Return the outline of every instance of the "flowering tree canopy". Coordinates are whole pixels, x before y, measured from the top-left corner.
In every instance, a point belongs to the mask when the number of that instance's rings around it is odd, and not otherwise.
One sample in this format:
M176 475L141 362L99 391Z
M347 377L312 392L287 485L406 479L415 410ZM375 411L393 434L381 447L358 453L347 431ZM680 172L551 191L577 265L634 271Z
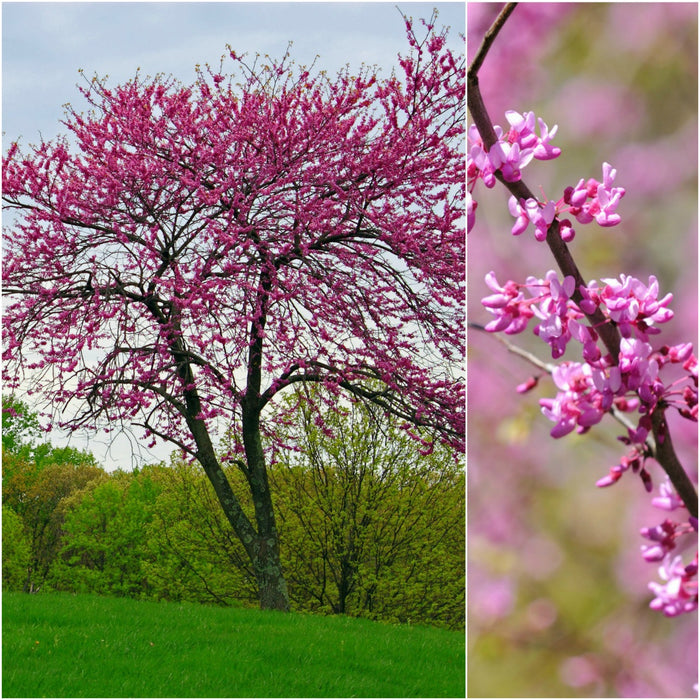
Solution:
M92 110L84 115L69 107L65 123L72 137L37 144L25 154L13 142L3 162L3 200L13 219L6 232L3 269L5 381L9 388L27 388L46 397L60 426L73 429L125 422L175 444L202 463L233 526L260 573L261 605L286 607L261 438L265 435L263 411L284 388L300 382L324 383L332 397L341 394L378 404L408 427L417 425L426 448L438 436L460 449L464 435L463 383L455 374L463 356L464 198L464 60L446 47L446 33L428 24L421 39L407 20L410 54L399 59L402 72L383 79L365 67L356 77L346 69L333 79L284 59L264 66L229 52L240 79L200 68L191 87L166 77L136 78L113 89L96 77L81 91ZM255 506L257 528L248 520L230 489L213 449L214 427L219 421L240 436L237 463L246 474Z

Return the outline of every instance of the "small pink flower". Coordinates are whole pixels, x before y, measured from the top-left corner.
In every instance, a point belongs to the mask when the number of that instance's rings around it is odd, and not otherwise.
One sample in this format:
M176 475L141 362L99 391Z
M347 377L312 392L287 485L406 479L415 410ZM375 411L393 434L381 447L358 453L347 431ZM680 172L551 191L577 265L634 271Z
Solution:
M535 158L541 160L548 160L558 157L562 151L558 148L551 145L550 141L556 134L558 127L554 126L550 132L543 119L537 119L540 129L540 137L535 134L535 116L533 112L521 114L510 109L506 114L506 118L512 127L505 138L512 142L517 140L521 148L532 149Z
M693 344L691 343L683 343L673 346L664 346L660 349L660 353L664 356L665 360L674 363L685 362L692 356Z
M628 337L635 335L642 340L647 340L649 335L654 335L660 332L653 324L667 322L673 318L673 311L666 308L673 298L672 294L666 294L662 299L658 299L659 286L655 276L649 276L648 287L636 278L622 274L619 280L610 278L600 280L606 285L600 293L600 299L607 307L610 318L618 324L621 335Z
M564 354L568 341L572 338L569 326L576 313L570 306L570 299L575 290L575 279L571 276L567 276L560 282L555 271L551 270L546 273L545 280L537 280L533 277L529 277L526 283L532 294L540 301L539 306L534 309L536 315L543 320L534 330L535 334L550 345L552 349L552 357L556 359Z
M544 241L547 235L547 231L555 216L555 204L549 200L546 204L541 204L532 198L518 201L514 196L511 196L508 204L509 210L516 219L516 221L512 228L512 235L519 235L527 229L530 223L534 224L535 228L535 238L539 241Z
M674 488L668 476L664 481L660 483L659 488L660 496L656 497L652 500L652 505L662 510L671 511L684 507L684 503Z
M650 604L650 608L661 611L668 617L673 617L685 613L693 612L698 609L697 552L694 561L686 567L679 555L672 559L668 555L658 570L660 578L666 583L662 584L654 582L649 582L649 588L656 596Z
M526 393L530 391L537 386L539 378L534 376L530 377L524 382L516 386L516 391L522 394Z
M521 178L521 169L525 167L533 158L533 149L522 149L517 142L512 144L506 143L499 141L493 145L489 152L489 159L495 171L500 169L504 179L508 182L518 182Z
M562 198L557 205L558 211L567 211L571 214L581 223L586 224L595 220L600 226L607 227L614 226L620 223L621 217L616 213L616 209L625 193L624 187L612 187L616 172L609 163L603 163L603 182L601 183L592 178L587 181L581 179L575 187L567 187Z
M561 151L550 143L557 130L556 126L550 131L544 120L538 119L540 136L535 133L535 117L533 112L522 114L510 110L505 114L511 128L505 133L499 125L493 125L497 140L487 152L478 130L474 124L468 127L467 172L468 181L470 189L478 179L482 179L487 187L492 188L495 184L495 173L499 171L506 182L518 182L521 178L521 171L534 158L546 160L558 157ZM567 228L566 235L572 235Z
M564 436L578 427L578 432L584 432L601 420L604 414L600 407L600 399L592 379L592 371L589 365L572 362L564 362L556 367L552 373L552 378L560 391L554 399L541 399L539 403L542 408L542 412L547 418L556 423L550 434L556 438Z
M498 284L493 271L486 275L485 280L490 289L496 293L483 298L481 302L489 312L496 316L495 320L486 325L485 329L490 332L502 331L508 334L515 334L523 331L534 314L518 285L512 281L508 281L503 287Z

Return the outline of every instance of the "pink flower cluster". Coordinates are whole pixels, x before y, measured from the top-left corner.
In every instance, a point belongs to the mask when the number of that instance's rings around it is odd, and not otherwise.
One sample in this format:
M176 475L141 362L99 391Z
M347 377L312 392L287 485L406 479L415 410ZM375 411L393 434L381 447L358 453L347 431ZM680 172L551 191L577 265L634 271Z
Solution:
M80 91L90 106L87 114L69 109L65 123L71 138L43 141L23 152L13 143L2 162L2 205L18 215L3 241L3 377L5 389L30 385L68 429L128 423L197 453L191 420L233 431L251 390L260 409L298 382L323 383L337 408L337 395L375 381L392 383L385 397L360 389L365 399L406 405L398 413L407 423L434 424L461 453L464 437L464 383L446 369L448 362L460 368L462 356L464 245L462 189L464 182L464 57L445 45L446 30L427 29L424 36L409 34L410 51L399 59L404 79L381 79L372 70L342 71L334 78L295 65L289 55L264 67L231 54L236 78L198 69L190 86L164 76L141 77L113 87L97 78ZM273 435L283 408L262 421L261 430ZM62 410L68 401L85 411ZM276 90L259 90L274 79Z
M564 361L550 373L558 390L556 397L539 399L543 414L555 424L551 431L552 437L559 438L573 431L584 433L614 409L621 414L637 413L638 423L619 439L631 448L595 485L602 487L613 485L630 469L640 476L647 491L653 490L651 479L644 462L651 453L647 441L652 431L651 415L660 401L677 409L685 418L697 421L698 392L697 363L691 342L653 349L649 339L660 332L658 325L670 320L674 313L667 307L673 298L670 293L660 298L658 280L651 275L647 284L624 274L618 279L604 279L601 286L595 281L579 288L579 302L574 301L575 281L570 275L560 280L556 272L550 269L542 280L530 276L523 285L510 280L501 286L492 271L484 279L493 293L481 300L482 304L495 317L485 328L489 331L516 334L525 330L533 317L539 320L533 331L551 347L553 359L562 357L571 338L582 345L583 362ZM664 583L651 582L649 586L655 596L649 607L670 616L696 610L698 601L697 560L686 566L675 552L678 540L697 529L697 522L666 520L658 526L643 529L640 534L651 542L641 549L645 561L660 562L659 574ZM622 337L617 362L608 354L603 356L598 347L596 331L584 323L585 315L600 310L608 322L616 323ZM667 511L685 507L668 479L660 485L660 495L652 500L652 504ZM686 374L682 378L666 385L661 377L662 369L669 364L681 365ZM517 389L523 393L534 387L537 382L529 381Z
M698 606L698 555L696 550L695 559L688 565L684 564L682 558L678 553L679 543L691 536L697 531L697 521L692 519L679 522L666 518L662 523L654 527L642 528L641 535L652 543L642 546L642 557L650 563L660 562L658 571L660 578L666 583L650 582L649 587L656 597L650 604L651 609L659 610L669 617L696 610ZM652 500L652 505L668 512L680 509L685 510L685 506L676 493L670 481L667 479L658 486L660 495Z
M496 318L485 329L513 334L524 331L532 317L540 320L533 332L551 346L553 358L562 357L572 337L582 345L583 362L563 362L552 370L552 378L558 390L556 397L540 399L543 414L554 423L551 435L557 439L573 431L586 432L614 408L621 413L637 413L639 423L620 439L632 449L596 484L601 487L612 485L629 469L640 476L647 490L652 489L651 478L644 465L650 453L646 442L651 430L651 415L660 400L675 407L687 418L697 421L697 364L690 342L654 351L648 340L659 331L657 325L669 321L674 313L667 307L673 297L669 294L660 299L657 279L651 276L647 285L634 278L623 274L619 279L604 279L602 287L594 282L580 288L581 300L578 305L573 299L576 281L570 276L561 281L553 270L542 279L528 278L523 286L510 280L501 286L492 271L486 277L486 283L493 293L481 301ZM678 556L672 557L678 538L692 530L688 522L676 523L667 520L659 526L645 529L641 534L652 542L642 550L646 561L662 562L659 571L665 584L649 583L655 597L650 606L672 616L697 608L697 562L685 567ZM617 365L609 355L603 357L597 345L597 333L583 322L585 312L590 313L600 309L608 320L617 324L622 336ZM661 495L652 501L655 506L669 510L684 506L668 480L661 485ZM680 390L677 382L667 385L661 380L661 371L668 364L681 364L690 381ZM529 382L521 391L531 389L536 382Z
M580 223L586 224L595 220L600 226L609 227L617 225L621 219L616 209L625 192L624 188L612 186L617 171L607 163L603 163L603 181L599 182L592 178L587 181L580 180L576 187L567 187L562 198L556 202L550 201L540 202L532 198L518 200L512 195L509 201L509 212L517 219L512 229L512 235L521 235L532 223L535 228L535 237L539 242L546 239L547 231L554 218L569 213ZM568 243L574 238L575 232L571 220L566 218L560 220L560 237Z
M549 143L556 133L556 125L550 132L543 119L538 119L540 135L535 134L535 116L533 112L521 114L509 109L505 115L511 127L507 132L497 125L493 125L498 141L487 151L475 125L470 125L468 132L468 140L471 144L468 150L468 180L471 192L477 179L481 178L487 187L492 188L495 183L495 172L500 171L505 181L514 182L521 180L521 171L533 158L544 160L556 158L562 151Z
M487 150L475 125L470 125L468 132L467 170L468 184L467 209L468 217L468 231L472 230L475 220L475 212L477 204L471 195L477 182L480 178L489 189L495 185L495 174L499 171L506 182L518 182L521 178L521 171L532 159L547 160L558 157L561 151L550 143L557 130L557 125L550 131L546 123L541 119L537 119L539 127L539 137L535 131L535 116L533 112L522 114L509 109L505 115L511 127L506 131L495 124L494 129L499 140Z
M615 213L616 208L626 191L621 187L614 187L613 182L617 172L610 164L603 162L603 181L599 182L592 178L585 182L582 178L575 187L566 187L563 198L557 203L557 211L567 211L581 223L586 224L595 220L601 227L609 227L617 225L621 219L619 215ZM568 205L568 210L563 206Z
M649 582L649 588L656 596L649 605L652 609L661 611L668 617L672 617L697 610L698 606L698 557L697 551L694 560L685 566L680 555L673 558L667 557L659 568L659 575L666 583Z
M505 182L518 182L521 178L521 171L532 159L549 160L558 157L562 151L550 143L557 130L557 125L550 131L543 119L538 119L540 135L535 134L535 116L533 112L522 114L509 110L505 116L512 127L505 133L500 126L494 125L494 130L498 138L497 142L487 151L475 125L469 127L468 136L469 146L467 155L468 177L468 195L467 200L468 232L474 227L477 204L472 195L477 181L481 179L487 187L493 188L498 171ZM508 207L515 220L512 230L512 235L520 235L532 224L535 229L535 238L539 241L545 241L549 227L555 219L567 213L584 225L595 220L600 226L609 227L617 225L621 219L616 209L625 192L624 188L613 186L616 170L608 163L603 163L603 182L594 179L580 180L575 187L567 186L562 197L556 202L551 200L539 201L534 198L521 199L511 196ZM566 242L571 241L576 234L570 218L560 219L560 236Z
M678 553L697 539L696 489L675 456L665 411L675 409L682 417L697 422L698 389L697 363L692 344L662 345L656 340L661 326L673 318L671 293L660 297L658 280L651 275L647 283L626 274L585 284L565 244L575 238L574 223L614 227L622 221L617 211L626 189L615 185L617 172L610 163L603 162L601 181L591 178L565 188L559 200L532 195L532 190L520 182L523 169L534 159L549 160L561 154L551 142L555 134L540 118L538 135L534 113L505 112L510 130L491 125L479 87L473 84L477 99L470 100L469 108L476 124L468 131L467 231L474 229L478 204L473 194L479 180L492 189L497 178L511 192L508 207L514 221L510 232L517 237L533 226L536 241L547 242L562 271L563 279L550 270L542 280L529 276L523 284L509 280L501 284L492 270L484 278L490 292L481 302L493 318L485 327L488 332L522 333L535 318L534 333L549 345L553 359L563 358L575 339L581 354L556 366L531 360L550 373L557 388L556 397L540 399L542 413L555 424L550 433L556 439L574 431L585 434L609 412L626 427L626 434L619 438L629 450L597 485L602 487L615 484L626 470L639 475L648 493L653 491L652 479L645 465L649 457L656 459L668 476L651 504L666 511L685 509L678 523L668 516L661 524L641 530L647 544L641 549L644 560L658 564L661 581L648 584L655 597L649 606L669 617L698 610L698 555L687 565ZM521 394L533 389L539 381L534 376L516 387ZM503 13L491 27L495 34L507 15ZM469 73L479 71L480 64L475 62Z
M574 301L575 281L570 275L559 281L557 273L551 269L542 280L530 276L523 285L510 280L501 287L492 271L484 279L494 293L482 299L482 304L496 318L485 326L487 331L514 334L524 331L532 317L540 320L533 332L549 345L554 359L562 357L572 339L581 343L583 362L563 362L553 370L552 377L559 391L555 398L540 400L543 414L556 424L550 433L557 438L576 430L581 434L600 421L613 407L622 412L637 411L643 415L639 426L627 436L631 443L643 445L649 432L648 417L661 399L679 408L686 417L697 420L697 362L690 343L654 350L648 341L650 336L660 332L655 324L665 323L674 316L668 306L673 296L669 293L659 300L658 281L652 275L646 285L636 278L624 275L617 279L604 279L602 288L595 281L579 288L581 302ZM598 333L585 322L585 315L600 310L607 321L616 323L622 335L618 359L602 354L597 344ZM664 365L681 363L692 381L681 393L676 387L676 383L666 386L659 375ZM616 481L629 464L616 467L610 482Z

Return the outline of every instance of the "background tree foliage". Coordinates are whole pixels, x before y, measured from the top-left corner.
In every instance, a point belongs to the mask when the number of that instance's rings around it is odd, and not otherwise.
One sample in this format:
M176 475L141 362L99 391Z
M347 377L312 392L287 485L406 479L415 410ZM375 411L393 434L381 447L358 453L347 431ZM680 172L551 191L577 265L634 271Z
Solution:
M149 556L143 564L155 597L167 600L183 600L228 605L238 602L254 604L257 599L255 575L241 543L230 530L224 515L217 506L216 495L198 465L181 459L173 458L169 466L156 468L154 478L158 482L160 491L153 510L153 519L147 531ZM237 493L245 493L242 474L237 469L227 468L227 477Z
M280 529L292 600L305 609L406 621L428 621L459 625L464 612L464 475L450 451L437 443L430 454L420 455L412 439L366 405L355 403L329 417L323 425L317 422L311 402L297 393L298 410L281 443L292 442L297 448L281 451L270 476L280 506Z
M63 534L63 544L53 572L53 585L59 588L88 592L107 593L135 597L148 597L150 586L142 567L142 561L149 555L148 546L144 533L152 519L158 488L147 476L119 471L92 482L65 499L66 515Z
M3 520L3 545L8 547L9 552L3 547L3 585L15 584L23 577L21 588L28 591L35 591L44 584L61 545L66 511L66 498L94 480L105 477L103 470L95 464L92 455L72 448L56 448L47 443L34 444L39 434L37 418L19 402L12 398L3 398L2 498L3 502L3 515L8 514L7 529ZM23 526L21 532L16 528L14 515L19 517ZM25 543L29 551L25 561ZM20 568L24 573L20 578Z
M464 472L447 448L435 444L430 454L420 454L414 441L389 420L359 404L349 404L326 418L321 428L314 417L319 388L290 398L299 405L294 418L274 437L279 448L269 470L271 487L279 512L283 564L294 609L330 614L339 613L382 620L430 624L457 629L464 627ZM170 464L151 465L132 472L106 472L91 462L87 454L23 442L23 438L3 454L3 587L7 590L62 590L154 599L234 605L255 605L258 598L256 577L246 553L217 504L216 494L200 465L173 455ZM224 468L244 507L252 512L243 471L232 461Z

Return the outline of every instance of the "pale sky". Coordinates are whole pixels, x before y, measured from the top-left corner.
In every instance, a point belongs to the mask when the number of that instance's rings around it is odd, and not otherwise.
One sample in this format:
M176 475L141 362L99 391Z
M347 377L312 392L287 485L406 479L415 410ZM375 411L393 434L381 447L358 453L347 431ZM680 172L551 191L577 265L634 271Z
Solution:
M18 137L25 144L52 138L67 131L58 121L64 117L63 105L69 102L79 109L84 102L75 85L83 80L78 72L81 67L87 76L108 74L111 85L131 79L139 66L143 75L172 74L184 83L194 81L196 64L218 66L228 43L239 54L247 52L282 57L289 41L293 41L292 55L298 63L310 64L318 53L317 67L332 74L344 66L377 65L387 77L397 64L396 54L407 52L404 23L397 7L416 20L429 19L434 7L439 11L438 25L451 26L451 42L457 51L465 48L458 35L465 33L465 2L404 2L287 2L2 2L2 116L3 150ZM52 433L49 438L55 445L69 444L80 449L89 449L107 469L129 469L137 463L131 456L138 446L124 436L109 444L105 435L75 435L69 438ZM174 447L165 445L144 456L148 462L166 459Z
M465 29L465 3L461 2L396 2L164 2L2 2L2 128L5 145L21 135L23 142L38 142L39 131L46 140L65 130L59 123L65 103L83 104L75 85L83 80L77 70L82 68L87 76L108 74L112 83L123 82L133 77L138 66L144 74L171 73L184 82L193 81L195 63L217 66L229 43L238 54L246 52L282 57L289 41L293 41L293 56L298 63L308 64L319 54L318 66L332 73L348 63L353 67L363 62L380 66L387 75L396 63L396 53L406 50L404 25L397 6L413 19L429 18L434 7L439 9L439 24L449 26L456 45Z

